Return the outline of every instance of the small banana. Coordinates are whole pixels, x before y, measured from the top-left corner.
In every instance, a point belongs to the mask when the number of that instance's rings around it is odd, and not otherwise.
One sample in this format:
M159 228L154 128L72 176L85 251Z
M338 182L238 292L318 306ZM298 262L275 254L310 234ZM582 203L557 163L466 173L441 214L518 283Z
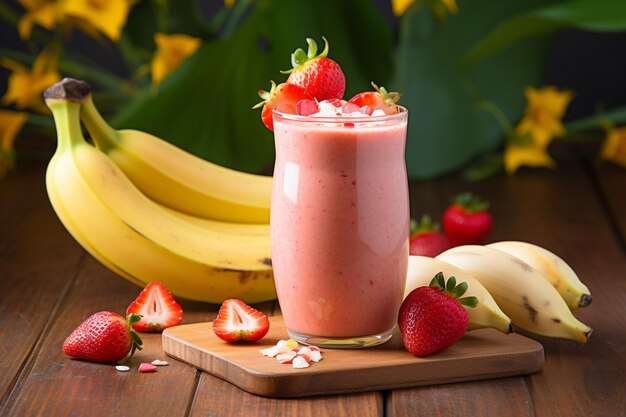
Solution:
M575 318L565 302L553 286L535 269L523 261L509 254L486 246L467 245L453 248L437 256L436 258L454 265L472 275L481 282L504 312L510 317L513 325L539 335L571 339L583 343L587 341L593 330Z
M162 281L174 294L191 299L220 304L225 298L239 298L250 303L276 299L273 276L269 260L259 259L268 255L269 239L264 235L250 237L245 235L216 230L187 223L163 210L144 196L128 181L107 156L86 142L81 133L79 114L81 97L87 87L75 81L65 80L46 90L46 102L52 111L57 128L58 147L46 170L46 186L52 206L64 225L76 240L91 254L114 272L134 283L142 285L155 280ZM221 250L222 246L241 247L240 255L250 259L240 262L237 253ZM154 229L162 227L161 236L154 239ZM198 235L205 235L204 241L197 240ZM194 243L205 248L193 248ZM198 256L204 251L207 257ZM217 250L212 256L208 253Z
M211 219L233 222L248 223L269 223L272 177L251 174L230 169L199 158L157 137L138 130L116 130L109 126L99 113L90 95L85 98L81 111L81 118L97 147L108 155L134 184L146 195L157 202L183 212Z
M557 255L546 249L536 245L524 242L516 241L505 241L493 243L486 246L503 251L524 261L536 269L554 286L572 311L580 307L585 307L591 303L592 299L590 291L581 281L577 275L569 265Z
M428 286L433 277L438 273L442 271L447 280L451 275L456 277L457 282L466 282L468 285L468 289L464 296L475 296L478 300L478 304L475 308L464 307L468 313L469 323L468 330L472 330L482 328L493 328L503 333L509 333L511 329L511 321L502 311L489 293L479 281L469 274L459 269L452 265L437 259L420 256L409 256L407 280L404 297L406 297L411 291L420 286Z

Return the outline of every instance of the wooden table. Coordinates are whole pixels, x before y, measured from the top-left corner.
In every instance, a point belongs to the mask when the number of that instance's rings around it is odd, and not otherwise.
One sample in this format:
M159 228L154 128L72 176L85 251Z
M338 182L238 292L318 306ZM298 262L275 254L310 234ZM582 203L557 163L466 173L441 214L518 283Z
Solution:
M60 350L64 339L86 316L103 309L122 313L140 289L113 274L88 255L65 230L48 204L44 183L45 163L21 164L0 182L0 415L5 416L316 416L547 416L625 416L626 403L625 355L626 347L626 170L607 165L598 168L566 156L557 170L524 171L513 177L502 176L477 183L465 183L455 177L411 184L412 216L429 213L437 219L453 194L469 189L489 199L497 223L489 241L514 239L530 241L551 249L570 263L592 290L595 302L575 315L596 330L586 346L569 341L535 337L545 348L544 371L529 376L335 396L282 400L253 396L224 381L170 358L170 365L156 374L118 373L111 365L101 365L67 359ZM186 323L209 321L216 316L217 306L182 300ZM135 362L165 359L159 335L144 335L145 348L135 356ZM277 312L276 302L256 306L271 315Z

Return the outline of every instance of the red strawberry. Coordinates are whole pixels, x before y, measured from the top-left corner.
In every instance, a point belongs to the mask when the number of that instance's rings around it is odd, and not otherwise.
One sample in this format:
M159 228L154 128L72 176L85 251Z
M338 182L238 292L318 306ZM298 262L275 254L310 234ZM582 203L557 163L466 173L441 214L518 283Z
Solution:
M327 40L323 37L325 47L322 53L317 56L317 43L312 39L307 37L308 51L306 54L300 47L291 55L291 61L294 69L281 72L290 74L286 82L298 85L306 89L309 95L319 101L331 99L342 99L345 89L345 77L339 65L334 61L327 57L329 46Z
M412 220L411 224L410 255L416 255L434 257L450 248L450 244L447 237L440 232L439 224L433 224L429 216L423 215L419 224L418 224Z
M130 315L127 320L114 312L102 311L92 315L75 329L63 344L63 353L72 358L107 363L117 362L125 358L130 358L134 353L135 349L141 349L142 342L138 335L131 329L131 325L141 318L135 314Z
M297 103L303 99L311 99L312 97L306 92L304 88L294 84L288 83L283 83L276 86L275 82L271 80L271 88L269 92L260 89L258 93L263 101L254 106L255 109L262 106L261 118L264 124L273 132L273 117L272 113L275 108L282 113L297 114L296 107Z
M456 278L452 276L446 283L443 274L439 273L433 279L428 287L423 286L415 289L404 299L399 311L398 322L404 345L409 352L416 356L427 356L442 351L455 343L463 337L468 325L468 315L462 305L474 307L479 303L476 297L468 297L460 298L466 291L468 287L465 282L456 285Z
M455 246L477 244L481 244L486 237L491 231L493 227L493 219L491 215L488 211L489 203L483 200L469 192L456 196L452 205L447 208L443 216L443 227L452 245Z
M362 92L357 94L347 102L352 103L361 108L367 106L367 108L370 112L376 109L383 110L385 114L395 114L398 112L396 104L400 97L400 93L394 92L389 92L383 87L379 88L376 84L372 82L372 86L374 87L375 91Z
M259 340L265 336L269 330L269 321L267 316L263 313L246 304L242 301L237 299L228 299L223 302L218 313L217 317L213 322L212 328L215 334L221 339L228 342L244 341L251 342Z
M183 311L181 306L177 303L172 295L162 283L158 282L150 282L139 295L136 300L129 305L126 311L127 315L135 313L141 316L141 320L133 324L133 329L142 332L160 332L166 328L174 326L180 323L183 317Z

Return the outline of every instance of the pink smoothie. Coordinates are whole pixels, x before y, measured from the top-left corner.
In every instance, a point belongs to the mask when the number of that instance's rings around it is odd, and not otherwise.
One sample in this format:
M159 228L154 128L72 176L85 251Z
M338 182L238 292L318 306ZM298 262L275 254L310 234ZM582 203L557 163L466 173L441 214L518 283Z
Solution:
M406 113L398 115L381 117L377 125L357 123L354 127L303 122L304 117L274 115L276 155L271 212L272 261L280 306L288 329L305 335L333 337L354 337L372 335L388 331L394 327L403 297L408 260L409 220L408 186L404 157L406 130Z

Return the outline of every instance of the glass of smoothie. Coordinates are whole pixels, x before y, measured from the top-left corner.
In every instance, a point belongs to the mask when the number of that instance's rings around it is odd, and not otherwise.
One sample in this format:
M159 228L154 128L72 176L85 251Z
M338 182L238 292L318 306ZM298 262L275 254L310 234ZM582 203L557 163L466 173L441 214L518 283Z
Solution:
M398 113L391 115L352 117L313 117L274 112L274 128L276 155L271 206L271 236L272 262L280 307L290 337L302 343L327 347L350 348L372 346L383 343L391 338L403 297L409 252L409 210L408 187L405 160L405 148L408 112L398 105Z

